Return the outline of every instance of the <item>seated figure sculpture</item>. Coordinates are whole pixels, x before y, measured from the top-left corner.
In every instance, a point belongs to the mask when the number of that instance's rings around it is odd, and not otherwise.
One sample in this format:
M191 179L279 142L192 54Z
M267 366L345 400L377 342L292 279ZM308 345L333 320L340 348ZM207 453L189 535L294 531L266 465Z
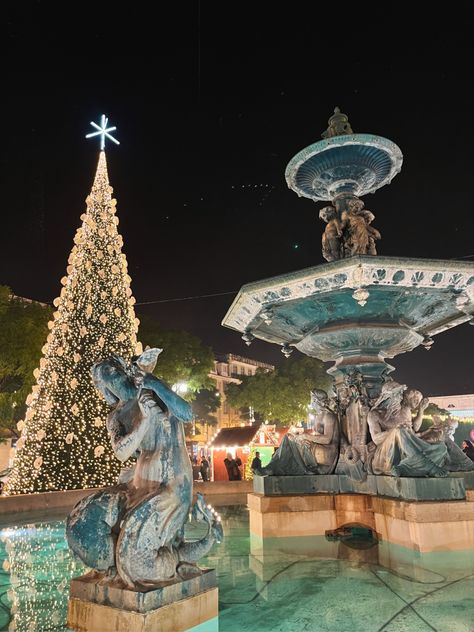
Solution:
M208 524L207 534L200 540L188 543L184 538L184 525L190 513L192 497L192 468L186 448L183 424L192 420L191 406L152 374L160 349L148 349L129 364L116 355L96 364L92 369L94 383L111 407L107 427L113 449L118 459L123 462L138 454L136 465L122 472L117 485L85 497L74 508L68 518L66 531L69 546L84 563L96 571L98 576L123 587L144 589L166 580L180 579L200 574L196 563L222 536L222 527L217 516L206 505L200 493L191 513Z
M368 447L368 469L374 474L415 477L440 477L447 476L447 449L445 443L429 443L421 438L416 433L420 428L424 412L429 402L419 391L390 380L383 384L381 393L369 411L367 419L372 442ZM416 416L412 418L412 410L416 410Z
M315 429L310 432L304 432L300 434L286 434L279 447L274 454L269 464L260 470L262 475L279 476L314 474L329 474L333 472L336 466L339 449L339 426L337 414L330 407L330 400L325 391L318 389L313 389L311 396L311 407L315 415Z
M458 421L450 417L444 419L438 415L433 415L433 424L425 430L418 433L418 436L429 443L433 443L444 442L447 449L447 459L446 466L449 471L469 471L474 470L474 463L454 441L454 435L455 431L458 426Z

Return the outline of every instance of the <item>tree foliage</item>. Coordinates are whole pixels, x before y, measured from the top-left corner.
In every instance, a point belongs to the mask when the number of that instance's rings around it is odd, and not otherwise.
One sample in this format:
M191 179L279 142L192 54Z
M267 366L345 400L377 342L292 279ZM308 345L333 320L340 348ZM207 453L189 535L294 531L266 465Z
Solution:
M199 338L187 332L170 330L165 330L152 318L145 316L141 318L138 338L144 346L156 347L164 349L160 355L154 372L156 376L162 379L171 385L180 382L185 382L189 390L185 397L189 399L194 399L197 392L204 388L211 388L213 383L208 375L214 366L214 356L211 348L204 345Z
M316 359L307 357L292 357L273 372L259 369L254 376L248 376L242 377L242 384L229 384L226 389L226 397L228 402L232 407L241 408L252 406L256 412L272 423L287 425L301 421L306 421L311 390L316 387L325 389L329 387L331 381L322 362Z
M16 426L17 422L24 417L26 409L25 401L35 381L33 372L38 365L41 354L41 349L45 342L48 331L47 324L52 314L52 308L33 302L26 301L13 296L10 288L0 285L0 427L11 431L19 437Z
M192 407L195 418L198 423L205 424L211 426L216 426L218 421L216 416L214 414L218 409L220 405L220 400L218 391L215 389L209 388L211 389L202 389L197 393L195 398L192 403Z
M436 415L441 416L442 418L452 416L448 410L440 408L437 404L431 402L425 410L424 415L422 420L422 424L420 427L420 431L424 431L433 425L433 416Z

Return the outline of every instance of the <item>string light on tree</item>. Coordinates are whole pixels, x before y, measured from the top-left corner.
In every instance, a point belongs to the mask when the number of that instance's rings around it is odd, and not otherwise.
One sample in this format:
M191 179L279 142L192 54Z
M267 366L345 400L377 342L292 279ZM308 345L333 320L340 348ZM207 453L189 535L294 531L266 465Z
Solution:
M56 309L53 315L39 368L35 370L36 383L27 399L27 410L24 421L19 422L18 429L21 433L11 474L4 488L7 495L104 486L114 483L122 466L110 449L105 423L108 407L91 380L90 369L94 363L114 353L126 358L141 351L135 340L139 322L135 315L126 258L122 251L123 240L117 231L116 200L112 198L113 189L109 184L105 152L101 151L92 190L86 200L87 210L81 217L82 223L74 238L74 244L68 260L67 275L61 279L62 291L53 303ZM116 128L107 128L107 118L103 116L100 130L102 147L106 137L119 143L108 134Z

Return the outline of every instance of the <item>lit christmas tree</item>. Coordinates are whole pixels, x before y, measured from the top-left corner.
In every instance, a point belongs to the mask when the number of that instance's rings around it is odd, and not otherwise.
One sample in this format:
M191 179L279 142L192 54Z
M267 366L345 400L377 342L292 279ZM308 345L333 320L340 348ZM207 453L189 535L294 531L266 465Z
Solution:
M114 483L122 466L112 452L105 425L108 406L93 384L89 370L94 363L114 353L127 358L140 351L135 341L139 322L136 317L125 255L121 252L123 241L117 230L116 204L108 178L105 153L101 151L92 191L86 200L88 210L81 216L82 224L75 236L66 276L61 279L63 287L60 295L53 303L57 310L48 326L50 330L39 366L34 373L37 382L28 398L25 420L18 423L20 433L12 472L3 492L7 495L104 486Z

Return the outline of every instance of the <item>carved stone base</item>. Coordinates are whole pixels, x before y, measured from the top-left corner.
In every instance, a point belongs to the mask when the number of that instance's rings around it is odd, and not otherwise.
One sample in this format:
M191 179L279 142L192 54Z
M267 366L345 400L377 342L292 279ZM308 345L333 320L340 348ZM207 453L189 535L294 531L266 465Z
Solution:
M317 546L317 538L346 525L361 525L371 529L379 540L424 552L433 551L469 550L474 540L474 492L468 491L466 500L427 502L406 501L367 495L330 494L264 496L256 494L249 494L251 553L255 555L269 547L273 551L278 538L284 545L287 552L301 551L302 555L310 547Z
M254 492L266 496L294 495L303 494L338 494L355 493L367 495L375 495L406 500L464 500L466 496L466 489L472 489L474 485L474 472L459 473L445 478L403 478L368 475L365 481L356 481L344 475L270 476L263 477L259 476L254 476Z
M150 632L158 630L164 632L175 632L188 630L209 621L209 632L217 630L218 602L218 590L215 570L204 570L202 575L188 580L169 582L151 590L143 592L103 585L98 579L92 580L85 576L73 579L71 585L68 612L68 628L80 632ZM213 629L213 619L216 623Z

